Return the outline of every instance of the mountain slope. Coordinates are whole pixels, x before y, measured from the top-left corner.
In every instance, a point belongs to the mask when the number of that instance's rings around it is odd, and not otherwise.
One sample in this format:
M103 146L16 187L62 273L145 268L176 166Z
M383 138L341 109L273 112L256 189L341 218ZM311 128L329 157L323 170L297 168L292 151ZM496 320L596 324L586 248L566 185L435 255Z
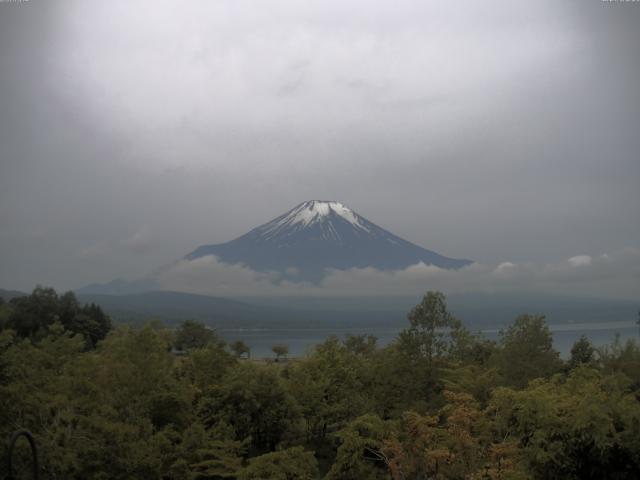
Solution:
M13 298L27 296L30 294L23 292L14 290L10 290L0 289L0 298L1 298L7 302Z
M466 260L448 258L407 241L376 225L339 202L312 200L300 204L288 212L273 220L252 230L236 239L222 244L201 246L185 257L190 260L213 254L225 263L242 263L255 270L264 271L271 270L288 272L290 276L302 279L316 280L322 277L326 269L344 269L372 267L383 270L401 269L420 262L446 269L458 269L473 262Z
M234 327L238 326L263 327L277 320L293 321L297 316L288 309L277 307L253 305L242 301L224 298L168 291L152 291L141 293L121 295L99 294L78 294L78 300L83 304L94 303L100 305L116 322L127 323L142 323L152 318L156 318L171 323L177 322L185 319L197 319L219 327L221 326Z

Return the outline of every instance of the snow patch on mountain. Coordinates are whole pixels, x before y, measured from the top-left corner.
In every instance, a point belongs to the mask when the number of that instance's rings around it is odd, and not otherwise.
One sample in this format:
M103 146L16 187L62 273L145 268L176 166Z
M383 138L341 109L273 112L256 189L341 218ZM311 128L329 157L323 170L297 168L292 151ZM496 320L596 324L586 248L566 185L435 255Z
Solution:
M370 229L366 226L366 221L342 203L334 201L330 201L310 200L302 203L284 215L260 227L260 236L267 239L280 235L284 232L295 232L313 225L320 223L326 224L324 228L326 235L336 240L340 240L340 236L331 221L335 218L341 219L347 222L352 226L365 232L369 233Z

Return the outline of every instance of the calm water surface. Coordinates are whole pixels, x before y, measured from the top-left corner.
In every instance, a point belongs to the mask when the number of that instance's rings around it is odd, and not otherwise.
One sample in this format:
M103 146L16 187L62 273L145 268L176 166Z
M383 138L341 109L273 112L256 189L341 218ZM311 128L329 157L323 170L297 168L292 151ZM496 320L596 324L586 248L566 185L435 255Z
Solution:
M402 328L354 328L348 329L263 329L257 330L229 329L219 330L220 334L228 341L241 339L250 346L252 356L257 358L274 356L270 348L275 344L288 344L291 357L302 357L309 353L313 346L323 342L331 335L336 335L342 339L348 334L368 334L376 336L381 347L393 341ZM558 324L548 325L553 333L554 346L564 358L568 357L570 349L574 342L583 335L587 336L595 346L610 344L618 333L622 341L632 338L639 338L638 326L633 322L606 322L608 323ZM489 339L498 340L500 327L482 330L483 335Z

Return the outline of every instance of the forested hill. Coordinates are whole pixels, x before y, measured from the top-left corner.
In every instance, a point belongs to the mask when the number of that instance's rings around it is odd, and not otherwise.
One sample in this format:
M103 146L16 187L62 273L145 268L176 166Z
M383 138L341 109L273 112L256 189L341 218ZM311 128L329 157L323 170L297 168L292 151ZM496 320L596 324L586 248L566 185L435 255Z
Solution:
M226 344L201 322L187 321L172 329L155 320L140 328L113 327L98 305L80 305L72 293L59 295L51 289L37 288L31 295L0 304L0 439L23 427L32 431L38 446L41 479L250 480L279 479L314 480L398 480L426 478L483 480L520 479L640 479L640 345L634 340L597 349L584 337L575 343L566 362L559 357L543 316L519 314L494 342L472 333L449 311L443 294L429 291L409 312L405 327L390 345L381 347L372 335L330 337L301 359L286 360L286 349L275 345L273 361L254 361L241 341ZM0 471L0 478L29 472L26 442L19 444L15 459L16 472ZM0 470L7 464L3 449Z
M263 306L230 299L177 292L163 291L156 291L143 293L124 295L78 294L78 299L83 303L96 303L100 305L119 323L141 324L151 318L160 319L170 324L174 324L187 318L196 319L217 327L240 326L262 327L282 325L283 322L293 322L300 317L295 310L274 306Z

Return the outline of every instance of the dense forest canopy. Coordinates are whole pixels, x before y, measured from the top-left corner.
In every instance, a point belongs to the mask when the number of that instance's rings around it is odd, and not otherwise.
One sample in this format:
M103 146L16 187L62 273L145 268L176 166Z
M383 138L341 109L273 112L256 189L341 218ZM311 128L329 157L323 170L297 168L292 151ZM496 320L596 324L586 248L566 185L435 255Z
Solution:
M355 479L563 479L640 478L640 346L634 341L596 348L585 337L576 342L565 362L553 348L551 334L542 316L521 315L493 342L473 333L449 313L443 294L429 291L408 315L409 324L392 344L381 349L373 336L330 337L305 358L288 360L286 345L274 345L274 360L251 359L249 346L240 341L227 345L209 327L194 321L185 321L175 330L153 321L141 328L112 327L109 317L96 305L79 305L72 292L60 296L52 289L37 287L30 296L0 303L0 437L6 438L19 427L32 430L40 450L41 478L52 479ZM18 444L15 474L27 477L29 458L26 444ZM2 458L0 479L9 476Z

